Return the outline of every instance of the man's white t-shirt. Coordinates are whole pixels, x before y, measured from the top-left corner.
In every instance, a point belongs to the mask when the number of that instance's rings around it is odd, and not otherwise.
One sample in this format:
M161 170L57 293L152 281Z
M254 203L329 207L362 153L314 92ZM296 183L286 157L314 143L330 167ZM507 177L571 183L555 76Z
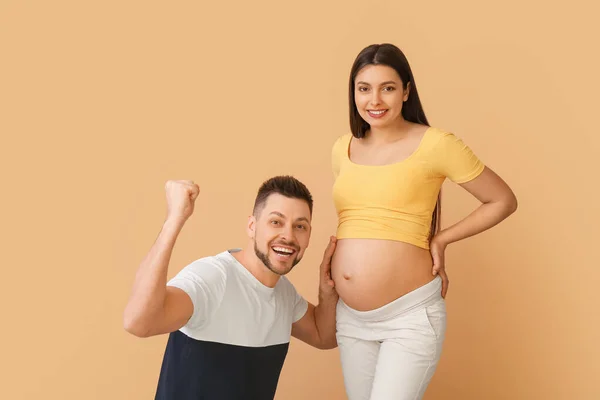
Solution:
M170 334L160 375L156 399L178 398L182 400L202 398L213 398L223 400L244 398L261 399L273 399L280 372L287 353L291 335L292 324L302 318L307 310L308 302L300 296L287 278L283 275L273 288L265 286L254 277L231 253L237 250L228 250L213 256L193 261L167 283L184 291L189 295L194 307L193 314L184 327Z

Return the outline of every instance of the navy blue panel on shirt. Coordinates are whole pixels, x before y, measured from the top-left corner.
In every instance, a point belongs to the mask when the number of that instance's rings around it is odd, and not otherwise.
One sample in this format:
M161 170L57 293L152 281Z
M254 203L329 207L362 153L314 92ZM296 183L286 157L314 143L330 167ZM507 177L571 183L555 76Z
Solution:
M289 343L285 343L262 347L248 347L193 339L180 331L170 333L163 361L155 400L270 400L274 398L281 370L288 351Z

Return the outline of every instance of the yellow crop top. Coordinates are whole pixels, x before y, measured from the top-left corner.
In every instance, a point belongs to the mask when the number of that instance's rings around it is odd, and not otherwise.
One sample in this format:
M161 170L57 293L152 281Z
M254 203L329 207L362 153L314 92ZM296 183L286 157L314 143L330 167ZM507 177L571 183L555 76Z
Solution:
M377 166L356 164L349 159L349 145L353 136L349 133L337 138L332 149L332 165L335 181L333 188L333 198L338 216L337 238L365 238L395 240L408 243L427 249L429 248L429 236L431 221L437 198L443 182L447 178L456 183L465 183L475 178L484 170L484 165L461 139L451 133L435 128L428 128L416 150L408 158L396 163Z

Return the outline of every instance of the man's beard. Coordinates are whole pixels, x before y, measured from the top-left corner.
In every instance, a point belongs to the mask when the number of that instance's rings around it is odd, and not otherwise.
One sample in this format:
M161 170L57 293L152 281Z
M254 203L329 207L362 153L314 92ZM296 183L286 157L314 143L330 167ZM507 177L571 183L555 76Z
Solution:
M281 272L275 269L269 259L267 254L262 252L258 249L256 240L254 240L254 250L256 255L263 263L269 270L278 275L284 275L290 272L300 261L301 257L296 256L289 270L285 272ZM270 247L271 246L267 245L267 252ZM297 249L295 253L298 253Z

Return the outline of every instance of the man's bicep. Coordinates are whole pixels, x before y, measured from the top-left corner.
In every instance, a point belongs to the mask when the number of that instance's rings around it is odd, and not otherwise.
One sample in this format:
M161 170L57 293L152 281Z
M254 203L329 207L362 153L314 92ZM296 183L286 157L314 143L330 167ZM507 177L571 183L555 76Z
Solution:
M190 297L185 291L179 288L171 286L167 286L165 300L159 323L156 326L156 331L151 334L155 335L173 332L186 325L189 320L192 316L194 311L194 306Z

